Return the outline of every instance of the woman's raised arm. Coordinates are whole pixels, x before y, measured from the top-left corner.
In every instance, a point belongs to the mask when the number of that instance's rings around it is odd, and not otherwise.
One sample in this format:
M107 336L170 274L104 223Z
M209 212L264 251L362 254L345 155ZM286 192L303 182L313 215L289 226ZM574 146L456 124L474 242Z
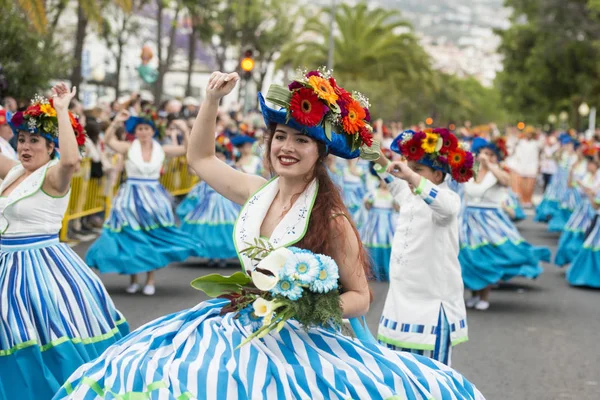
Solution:
M216 120L220 99L230 93L239 79L237 73L226 74L215 71L211 76L206 91L206 98L201 107L192 129L187 154L187 162L200 178L216 191L228 199L241 205L267 181L263 178L236 170L220 160L215 155L215 136Z

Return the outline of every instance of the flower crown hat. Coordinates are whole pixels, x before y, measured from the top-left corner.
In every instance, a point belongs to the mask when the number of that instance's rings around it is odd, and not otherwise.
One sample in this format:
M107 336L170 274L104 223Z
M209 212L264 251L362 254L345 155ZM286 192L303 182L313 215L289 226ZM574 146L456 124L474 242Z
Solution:
M233 150L233 145L231 141L228 137L223 134L221 134L216 137L215 142L215 151L224 154L227 159L229 159L232 157L234 149Z
M468 181L475 173L475 167L474 158L472 153L463 149L459 144L458 138L447 129L441 128L423 130L419 131L406 130L396 137L390 146L391 150L403 156L410 161L414 161L440 171L450 174L454 180L460 183Z
M475 154L478 154L482 149L487 148L493 151L501 162L508 154L504 138L500 137L490 141L480 137L473 139L470 151Z
M48 99L37 94L31 101L31 105L24 111L16 112L11 118L9 123L16 136L21 131L33 133L41 136L54 143L56 148L59 146L58 135L59 130L56 110L53 105L53 99ZM70 122L76 136L77 143L80 151L83 150L86 138L85 132L83 127L79 122L79 118L70 112L69 113Z
M154 138L160 137L164 137L165 127L161 122L155 109L149 107L137 116L130 116L125 123L125 129L127 133L133 135L137 126L143 124L151 126L154 131Z
M260 92L258 97L264 120L267 126L273 124L285 124L326 145L328 152L336 156L348 159L359 157L373 161L379 157L379 144L373 141L373 129L370 124L369 104L368 99L358 92L349 93L336 82L330 71L323 68L317 70L308 72L299 71L298 75L287 88L279 85L271 85L267 93L266 100L282 108L278 110L266 105L265 99Z

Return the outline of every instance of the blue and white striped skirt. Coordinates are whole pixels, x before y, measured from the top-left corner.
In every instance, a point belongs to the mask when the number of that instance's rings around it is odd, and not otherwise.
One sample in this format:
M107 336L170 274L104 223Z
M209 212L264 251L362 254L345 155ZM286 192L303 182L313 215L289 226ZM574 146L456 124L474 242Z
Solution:
M557 252L554 260L555 264L561 267L571 262L582 248L585 234L594 216L594 211L589 201L584 199L580 205L572 214L564 228L559 240Z
M459 257L465 287L472 290L481 290L502 280L506 281L517 276L521 276L533 279L543 272L540 261L549 262L551 254L549 249L542 247L535 247L526 242L508 216L498 208L466 207L460 220L459 231L460 250Z
M150 271L167 266L169 263L185 261L188 257L198 255L202 247L200 242L194 239L176 227L171 197L157 180L145 179L128 179L121 187L113 202L113 207L103 229L102 234L90 247L86 256L86 261L89 266L97 269L102 273L135 274Z
M343 199L345 204L352 216L356 220L357 218L357 213L363 205L363 199L366 193L365 186L363 182L345 181L343 189Z
M78 367L98 357L103 351L128 333L129 329L124 318L114 305L101 282L70 247L58 241L58 235L38 235L34 236L2 236L0 244L0 399L49 399Z
M233 241L233 228L241 207L237 204L225 198L208 186L203 195L183 219L181 230L189 235L189 238L203 243L202 251L198 255L201 257L216 260L221 260L234 258L237 259L237 253Z
M193 187L190 191L177 207L176 209L176 213L180 220L183 220L188 213L197 206L198 203L203 196L205 191L208 186L203 180Z
M484 399L478 390L461 375L443 364L421 356L394 351L373 343L362 342L325 329L305 329L294 321L288 321L279 333L273 333L237 348L252 331L230 313L220 316L221 308L229 302L219 298L202 303L191 309L170 315L146 324L107 350L102 356L78 369L56 395L54 399L98 399L145 398L170 400L183 399L266 399L368 399L455 400Z
M366 211L366 218L359 231L361 239L364 245L368 250L371 256L373 277L379 281L389 281L389 268L392 244L397 217L397 213L392 209L376 208Z
M571 263L567 271L566 276L567 281L572 285L590 287L600 289L600 220L597 220L584 242L583 246Z

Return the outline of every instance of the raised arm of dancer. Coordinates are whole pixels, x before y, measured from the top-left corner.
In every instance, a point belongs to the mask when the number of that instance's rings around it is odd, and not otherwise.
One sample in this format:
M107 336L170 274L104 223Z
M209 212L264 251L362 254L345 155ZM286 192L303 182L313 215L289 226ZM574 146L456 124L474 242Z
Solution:
M487 168L496 178L499 184L506 187L510 185L510 175L505 171L501 168L499 164L490 162L489 158L484 154L480 154L479 157L480 162L484 163Z
M380 167L376 167L379 177L385 181L391 194L398 203L401 204L401 193L406 190L410 190L409 186L407 182L401 179L395 177L386 171L388 166L392 163L381 151L379 159L378 158L374 163Z
M188 163L198 176L216 191L231 201L241 205L267 181L263 178L236 170L220 160L215 155L215 140L216 120L220 99L232 91L239 79L237 73L226 74L219 72L214 72L208 82L205 101L203 102L193 127L187 152L187 159Z
M189 135L190 131L185 121L181 120L176 120L172 122L182 131L183 137L183 141L182 145L176 144L163 145L162 147L167 157L177 157L181 156L186 155L187 150L189 141Z
M74 86L70 92L65 83L59 83L52 89L53 93L53 104L57 114L58 124L58 139L60 151L60 158L58 164L50 168L47 173L43 188L49 195L61 196L67 193L69 189L72 176L79 166L80 160L80 156L77 141L70 119L68 108L70 102L77 92Z
M123 110L118 113L107 129L105 133L104 141L106 145L116 152L120 154L126 155L130 148L131 144L127 142L119 140L116 136L116 132L117 128L123 124L130 116L129 111Z

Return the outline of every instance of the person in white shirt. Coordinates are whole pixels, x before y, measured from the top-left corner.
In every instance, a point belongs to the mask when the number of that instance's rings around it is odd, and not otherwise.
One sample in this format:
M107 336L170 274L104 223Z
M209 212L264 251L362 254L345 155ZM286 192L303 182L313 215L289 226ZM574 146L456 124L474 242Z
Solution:
M446 129L436 129L423 132L404 131L393 141L392 150L407 158L408 162L390 162L382 155L378 161L376 170L389 186L390 191L400 206L400 211L393 240L390 264L390 287L380 321L377 339L389 348L427 356L447 365L451 365L451 347L468 340L464 290L459 262L458 215L461 209L461 198L445 183L445 175L450 174L457 182L466 182L473 174L473 155L459 147L457 138ZM385 168L392 174L384 173Z
M542 173L544 185L544 191L546 190L552 178L557 171L558 167L556 159L556 153L560 147L560 146L555 136L551 135L547 135L544 145L542 149L540 165L540 172Z
M4 109L0 109L0 153L5 156L13 160L18 160L18 157L15 151L9 142L12 138L14 134L11 128L8 123L11 115Z
M518 142L515 151L515 155L517 159L517 166L521 184L520 190L521 200L525 208L532 208L532 198L539 169L540 144L537 139L537 131L534 127L528 126L524 132L525 137Z

